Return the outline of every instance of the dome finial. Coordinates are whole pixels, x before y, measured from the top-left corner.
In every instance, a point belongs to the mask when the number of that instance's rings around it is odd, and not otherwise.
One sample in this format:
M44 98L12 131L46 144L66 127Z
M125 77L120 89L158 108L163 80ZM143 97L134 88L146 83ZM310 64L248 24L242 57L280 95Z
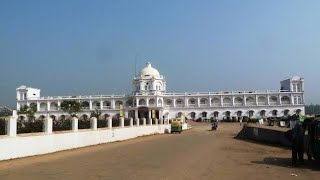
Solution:
M146 63L147 67L152 67L151 63L149 62Z

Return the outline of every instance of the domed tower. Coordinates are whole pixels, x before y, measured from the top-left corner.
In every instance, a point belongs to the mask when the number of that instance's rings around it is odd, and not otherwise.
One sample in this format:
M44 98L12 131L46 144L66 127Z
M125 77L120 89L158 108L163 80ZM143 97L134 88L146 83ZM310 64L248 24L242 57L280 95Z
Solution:
M146 63L146 67L141 70L139 75L134 78L133 81L133 91L135 94L140 93L138 94L148 95L152 95L161 94L166 92L166 83L165 78L161 75L160 74L158 70L152 67L151 63L147 62L149 63Z

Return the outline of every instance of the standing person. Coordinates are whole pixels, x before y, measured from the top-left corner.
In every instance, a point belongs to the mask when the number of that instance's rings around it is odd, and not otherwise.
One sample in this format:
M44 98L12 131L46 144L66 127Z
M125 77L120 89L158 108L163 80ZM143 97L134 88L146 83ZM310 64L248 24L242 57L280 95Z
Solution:
M295 125L293 129L292 130L292 164L293 166L297 166L297 160L299 157L299 161L300 165L303 165L304 163L304 129L300 120L298 120Z

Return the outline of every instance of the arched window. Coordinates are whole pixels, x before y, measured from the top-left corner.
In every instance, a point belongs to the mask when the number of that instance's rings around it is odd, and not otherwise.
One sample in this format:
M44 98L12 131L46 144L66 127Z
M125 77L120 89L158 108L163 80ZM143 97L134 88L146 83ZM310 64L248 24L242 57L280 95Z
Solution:
M202 116L203 118L207 118L207 112L202 112Z
M196 113L195 112L191 112L191 118L194 119L196 118Z
M285 110L284 112L284 116L288 116L290 111L289 110Z
M275 117L278 115L278 111L277 110L273 110L272 112L272 116L276 116Z
M252 110L250 110L249 113L249 117L252 117L254 115L254 111Z

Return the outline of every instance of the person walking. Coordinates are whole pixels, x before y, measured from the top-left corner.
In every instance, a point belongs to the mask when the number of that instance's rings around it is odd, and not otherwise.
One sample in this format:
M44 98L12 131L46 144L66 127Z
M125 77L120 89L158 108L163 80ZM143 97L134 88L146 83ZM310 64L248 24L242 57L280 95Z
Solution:
M298 118L294 127L292 130L292 164L293 166L297 166L298 165L297 161L299 158L299 165L303 165L304 163L304 128L301 121Z

